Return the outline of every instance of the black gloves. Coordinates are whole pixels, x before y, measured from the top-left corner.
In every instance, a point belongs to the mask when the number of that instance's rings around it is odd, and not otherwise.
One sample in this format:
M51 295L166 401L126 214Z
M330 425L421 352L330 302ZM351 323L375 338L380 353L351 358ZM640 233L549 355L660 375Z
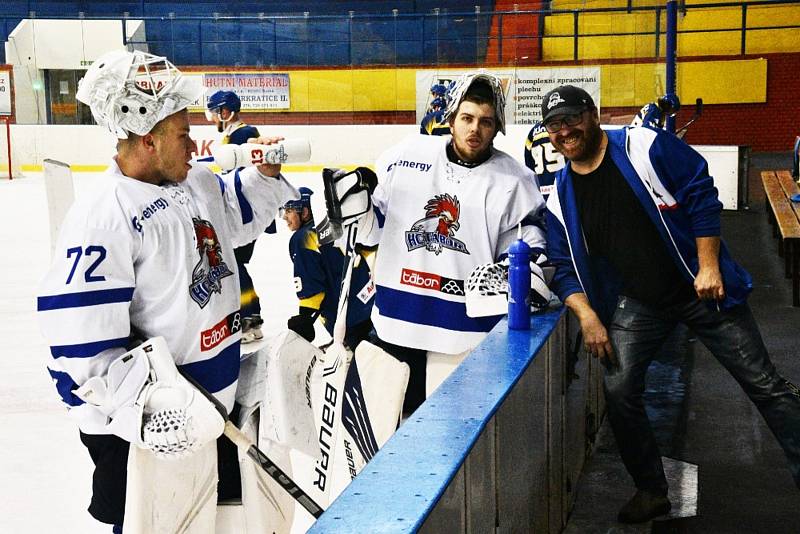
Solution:
M300 306L298 314L290 318L287 323L287 327L309 342L313 341L315 337L314 322L316 318L317 310L310 308Z

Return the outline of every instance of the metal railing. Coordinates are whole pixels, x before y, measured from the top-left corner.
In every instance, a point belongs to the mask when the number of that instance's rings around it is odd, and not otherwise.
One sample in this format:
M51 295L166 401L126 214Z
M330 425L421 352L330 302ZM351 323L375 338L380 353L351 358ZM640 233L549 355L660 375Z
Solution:
M618 8L558 9L518 11L482 11L478 6L470 12L452 12L436 9L429 13L364 14L351 11L343 16L302 14L298 15L275 15L262 13L251 16L186 16L171 14L158 17L92 17L82 12L74 17L53 16L31 11L30 18L101 20L121 20L123 42L133 47L148 47L152 52L165 55L180 65L267 66L454 65L480 65L494 63L534 64L548 59L540 54L547 40L569 38L572 42L572 60L581 60L581 44L584 39L644 37L652 36L652 46L647 47L636 57L663 57L664 6L634 6L630 1L627 6ZM800 6L799 0L756 0L748 2L681 4L681 13L690 14L703 10L739 9L738 24L730 25L709 23L704 28L678 28L678 36L705 33L738 33L740 37L739 54L747 54L748 32L767 30L800 30L800 24L786 23L778 18L771 24L748 25L748 14L752 8ZM624 16L638 13L653 13L652 27L626 31L580 31L583 18L604 14ZM571 31L545 34L544 20L558 16L572 16ZM144 20L146 39L138 39L126 34L124 21L129 19ZM20 19L3 15L0 19L7 35ZM532 27L515 30L520 17L527 17ZM515 49L538 51L534 54L513 54Z

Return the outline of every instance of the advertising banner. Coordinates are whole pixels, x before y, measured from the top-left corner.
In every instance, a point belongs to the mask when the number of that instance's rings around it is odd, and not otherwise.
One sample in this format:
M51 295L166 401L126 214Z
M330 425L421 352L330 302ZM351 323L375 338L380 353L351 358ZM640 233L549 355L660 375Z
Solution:
M204 73L203 78L203 84L206 89L206 98L215 92L221 90L235 92L240 99L242 106L241 112L254 112L281 109L290 110L289 73Z
M8 116L12 114L11 101L11 88L10 71L6 70L2 70L0 73L0 116Z
M569 84L581 87L591 95L600 110L600 66L582 67L549 68L537 69L529 68L507 69L484 69L499 77L506 94L506 106L505 113L507 124L531 124L540 119L541 102L544 95L550 90L560 85ZM430 89L435 85L442 85L446 87L463 73L475 69L461 69L459 70L418 70L416 76L416 115L418 124L428 111L430 103L434 97Z

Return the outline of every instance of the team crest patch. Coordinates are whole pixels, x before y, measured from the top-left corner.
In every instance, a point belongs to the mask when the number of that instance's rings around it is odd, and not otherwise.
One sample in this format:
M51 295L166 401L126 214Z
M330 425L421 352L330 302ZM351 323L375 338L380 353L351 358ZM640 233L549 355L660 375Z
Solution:
M193 218L197 251L200 258L193 270L190 291L191 298L202 308L209 302L213 293L222 293L221 279L233 274L222 258L222 250L215 230L210 222L199 218Z
M424 247L428 252L433 252L437 255L441 253L443 249L449 249L458 252L469 254L465 244L453 236L460 227L460 204L457 198L446 193L428 200L425 209L425 217L416 221L409 230L405 232L405 242L409 252Z

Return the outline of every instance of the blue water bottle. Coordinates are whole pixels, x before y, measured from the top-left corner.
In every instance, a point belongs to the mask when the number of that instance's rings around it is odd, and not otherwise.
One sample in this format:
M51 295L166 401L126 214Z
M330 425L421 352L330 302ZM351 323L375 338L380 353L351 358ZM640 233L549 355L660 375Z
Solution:
M510 329L523 330L530 328L530 298L531 274L529 265L531 250L529 246L521 237L521 224L518 229L517 240L511 244L508 251L509 263L508 281L509 285L508 314L508 325Z

